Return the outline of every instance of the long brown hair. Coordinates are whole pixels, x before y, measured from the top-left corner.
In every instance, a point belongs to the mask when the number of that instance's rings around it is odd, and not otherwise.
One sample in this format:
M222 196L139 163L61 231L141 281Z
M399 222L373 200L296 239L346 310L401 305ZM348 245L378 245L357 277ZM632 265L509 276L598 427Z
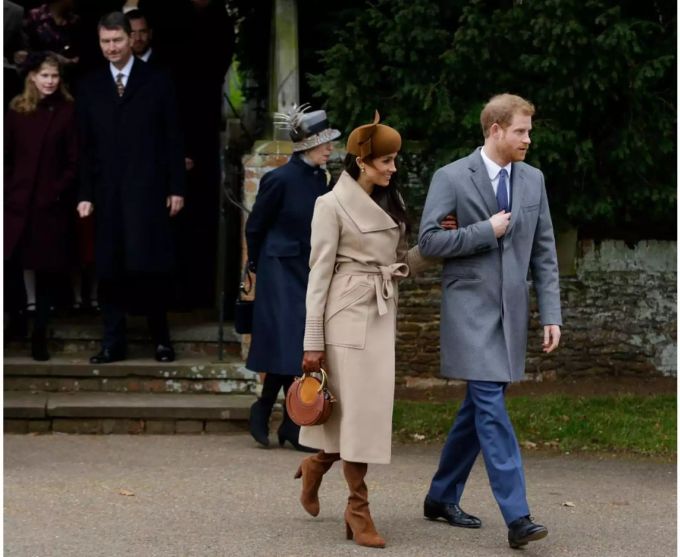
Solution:
M33 82L31 76L40 72L44 65L52 66L56 68L60 75L59 90L54 93L69 101L73 101L73 98L68 91L63 81L62 67L58 59L52 55L47 55L38 68L32 71L29 71L25 78L23 92L19 95L13 98L9 106L13 110L19 113L26 114L34 112L36 110L41 99L39 91Z
M397 175L396 174L391 177L389 186L385 187L375 187L370 197L387 212L397 224L404 224L407 233L410 233L411 225L404 202L399 190ZM344 169L354 180L358 180L361 171L356 161L357 156L348 153L344 160ZM370 159L365 162L371 163Z

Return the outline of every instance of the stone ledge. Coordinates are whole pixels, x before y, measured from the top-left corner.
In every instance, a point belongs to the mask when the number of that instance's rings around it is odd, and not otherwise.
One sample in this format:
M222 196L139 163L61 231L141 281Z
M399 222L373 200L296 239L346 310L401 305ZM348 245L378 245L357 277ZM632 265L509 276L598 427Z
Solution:
M94 365L89 363L90 354L79 353L56 355L46 362L37 362L27 356L9 356L4 358L4 376L61 377L89 377L93 378L138 376L165 379L225 379L249 381L257 381L257 374L245 368L243 361L234 356L228 356L222 362L206 357L179 357L175 362L169 363L158 362L151 358L134 358L103 365Z
M165 420L74 418L56 418L52 420L16 419L4 419L4 430L6 434L46 434L53 433L76 434L134 434L157 435L180 434L212 434L225 435L247 432L249 423L245 420L232 421L216 420Z
M247 420L250 406L256 399L252 395L231 395L169 394L113 393L82 393L48 393L47 398L47 416L54 418L102 418L200 420Z
M7 418L33 419L46 417L46 410L48 395L44 393L10 392L4 392L4 417Z
M49 337L64 340L101 340L102 334L102 324L100 316L79 316L75 317L58 317L52 320ZM168 314L171 340L175 343L206 342L217 343L218 337L218 322L211 319L202 319L198 322L188 322L179 314ZM150 342L146 319L139 316L130 316L127 321L127 329L126 334L128 342L142 342L150 346ZM234 330L233 322L224 322L224 343L236 342L240 342L240 337Z

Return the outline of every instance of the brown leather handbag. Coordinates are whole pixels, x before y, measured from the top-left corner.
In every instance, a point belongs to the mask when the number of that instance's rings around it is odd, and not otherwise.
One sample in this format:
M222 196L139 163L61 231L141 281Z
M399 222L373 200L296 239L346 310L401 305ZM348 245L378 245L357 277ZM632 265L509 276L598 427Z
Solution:
M337 401L327 388L327 373L320 368L321 382L310 373L304 372L301 377L297 377L288 390L286 397L286 407L288 414L293 421L300 426L307 426L320 425L326 422L332 413L332 404Z

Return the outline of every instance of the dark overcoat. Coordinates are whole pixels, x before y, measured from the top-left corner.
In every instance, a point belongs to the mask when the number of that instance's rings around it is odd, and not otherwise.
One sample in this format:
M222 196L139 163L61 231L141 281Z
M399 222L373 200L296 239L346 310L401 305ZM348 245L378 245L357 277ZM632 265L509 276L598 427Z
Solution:
M11 109L6 113L4 136L5 163L4 170L4 258L8 259L16 255L21 268L52 272L66 271L72 262L74 244L72 225L76 218L75 205L75 192L78 154L77 131L73 103L64 99L58 92L40 102L36 110L30 113L19 113Z
M246 366L251 370L286 375L299 375L301 368L305 319L305 300L309 271L311 224L316 199L329 191L324 169L307 165L298 155L294 155L288 163L264 175L261 181L255 203L246 225L246 235L250 265L256 272L257 280L253 322L252 341Z
M82 147L79 200L93 202L95 222L95 259L99 278L112 278L125 273L167 273L173 269L174 261L169 212L165 202L168 195L184 195L184 156L175 97L172 83L165 73L135 59L122 97L118 96L113 77L108 64L85 79L78 91L77 105Z

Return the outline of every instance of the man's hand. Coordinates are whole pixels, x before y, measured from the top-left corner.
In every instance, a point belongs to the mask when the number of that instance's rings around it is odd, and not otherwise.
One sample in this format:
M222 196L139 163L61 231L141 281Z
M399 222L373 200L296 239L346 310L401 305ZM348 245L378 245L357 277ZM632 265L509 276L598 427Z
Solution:
M455 215L449 214L444 217L440 224L441 227L446 230L458 230L458 224Z
M494 214L489 220L493 228L494 233L496 238L501 238L505 233L508 227L511 217L511 213L507 213L503 210L498 213Z
M543 351L546 353L550 353L558 347L561 335L561 331L559 325L545 325L544 328Z
M170 210L170 217L177 215L184 205L184 199L182 196L169 195L166 201L166 205Z
M320 368L325 364L325 351L305 351L303 354L302 368L304 372L319 372Z
M92 214L94 209L93 204L88 201L80 201L77 206L77 212L81 218L85 218Z
M185 157L184 161L185 165L185 170L189 171L193 169L195 165L194 160L188 157Z

